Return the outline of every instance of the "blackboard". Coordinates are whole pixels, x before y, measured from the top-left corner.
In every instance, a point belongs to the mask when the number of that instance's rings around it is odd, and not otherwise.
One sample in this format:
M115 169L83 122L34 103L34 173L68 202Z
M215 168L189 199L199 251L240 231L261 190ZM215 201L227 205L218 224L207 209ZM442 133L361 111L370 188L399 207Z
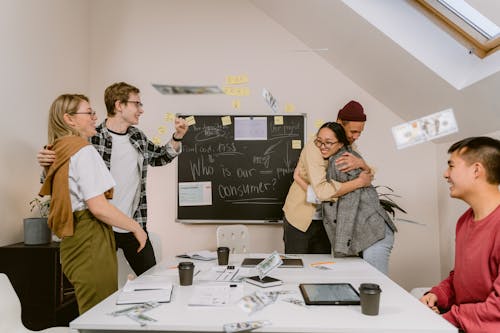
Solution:
M191 124L182 142L182 153L178 156L177 189L177 221L187 223L254 223L281 222L283 215L282 208L290 186L293 180L293 173L304 144L306 115L234 115L230 116L212 115L178 115L189 120L194 118L195 124Z

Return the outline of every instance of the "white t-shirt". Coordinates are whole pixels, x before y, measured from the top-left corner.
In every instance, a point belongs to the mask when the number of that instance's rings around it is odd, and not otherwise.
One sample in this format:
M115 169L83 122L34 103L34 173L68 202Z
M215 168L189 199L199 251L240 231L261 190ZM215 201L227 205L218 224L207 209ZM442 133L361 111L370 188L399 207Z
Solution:
M128 134L121 135L110 132L113 141L110 165L110 171L116 182L114 189L113 198L110 202L126 215L132 218L137 207L140 197L140 183L139 156L139 152L135 149L130 141ZM113 226L113 231L126 233L130 232Z
M70 158L69 173L69 188L72 207L72 212L87 209L86 200L90 199L102 194L111 188L115 186L115 182L101 157L92 145L86 145Z

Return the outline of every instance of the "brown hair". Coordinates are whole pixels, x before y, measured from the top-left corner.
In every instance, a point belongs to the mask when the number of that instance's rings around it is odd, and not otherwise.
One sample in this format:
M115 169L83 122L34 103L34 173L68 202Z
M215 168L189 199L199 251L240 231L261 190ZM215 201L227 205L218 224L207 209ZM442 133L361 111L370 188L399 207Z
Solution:
M139 94L140 90L133 86L124 82L119 82L113 84L106 88L104 96L104 99L107 111L107 115L111 117L116 114L115 107L115 102L118 101L122 103L127 103L130 93L134 93Z

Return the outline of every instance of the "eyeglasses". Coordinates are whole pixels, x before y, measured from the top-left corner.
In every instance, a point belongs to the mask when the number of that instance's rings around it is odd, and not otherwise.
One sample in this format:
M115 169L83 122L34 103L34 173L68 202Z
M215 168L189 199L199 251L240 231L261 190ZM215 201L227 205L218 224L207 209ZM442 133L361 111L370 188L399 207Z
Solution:
M91 111L87 112L76 112L72 114L84 114L92 116L90 117L94 117L96 116L96 112L94 111Z
M318 139L316 139L315 138L314 143L318 148L321 148L323 145L326 149L330 149L334 144L338 143L338 141L334 142L323 142Z
M139 101L129 101L131 100L125 102L130 103L134 103L137 107L141 107L141 108L143 107L143 103Z

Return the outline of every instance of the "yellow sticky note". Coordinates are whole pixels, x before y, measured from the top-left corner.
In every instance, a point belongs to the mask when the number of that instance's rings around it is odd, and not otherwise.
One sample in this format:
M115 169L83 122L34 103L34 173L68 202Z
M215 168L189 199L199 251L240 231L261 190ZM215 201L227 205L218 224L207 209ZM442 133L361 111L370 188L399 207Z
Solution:
M284 116L274 116L274 124L277 125L283 125L284 122L283 117Z
M160 134L164 134L166 131L166 127L164 126L160 126L158 129L158 133Z
M226 76L226 84L237 84L248 83L248 79L247 75L243 75L245 74L241 75L232 75Z
M156 145L160 145L161 143L161 142L160 138L156 136L157 137L153 137L152 140L152 142Z
M241 100L233 100L232 103L233 108L235 109L239 109L241 104L240 101Z
M315 127L318 128L319 128L325 123L324 120L320 119L316 119L318 120L315 120Z
M292 149L302 149L302 145L301 140L292 140Z
M224 126L231 125L232 121L231 123L231 117L229 116L223 116L222 118L221 116L222 125Z
M227 86L223 88L223 92L227 95L232 96L249 96L250 94L250 89L247 87L231 87Z
M176 116L172 113L169 112L164 114L164 121L169 122L170 122L174 121L175 117Z
M286 103L285 106L285 112L291 112L295 111L295 108L294 104L288 103Z
M190 116L186 118L185 119L185 120L188 126L190 126L196 124L196 122L194 116Z

